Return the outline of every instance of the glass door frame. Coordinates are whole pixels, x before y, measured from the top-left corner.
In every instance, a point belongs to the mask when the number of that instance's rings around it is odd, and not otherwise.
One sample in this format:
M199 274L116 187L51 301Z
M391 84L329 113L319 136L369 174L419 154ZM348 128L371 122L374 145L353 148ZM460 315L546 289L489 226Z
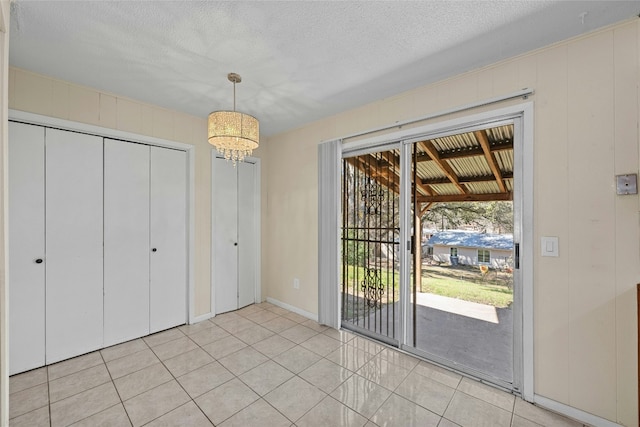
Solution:
M412 159L414 145L426 139L433 139L506 125L514 125L514 177L513 200L514 229L513 238L515 249L519 247L522 241L520 234L522 228L521 207L521 185L522 173L515 168L521 166L516 160L521 150L522 138L518 136L521 131L520 116L500 117L479 121L474 120L452 126L443 125L419 136L403 140L401 154L406 160L406 164L400 164L406 168L405 181L401 181L401 191L405 193L406 205L401 204L401 211L404 206L404 230L401 223L401 238L410 243L414 237L412 231L414 223L412 187L412 178L413 168ZM509 382L468 366L459 364L455 361L420 349L413 345L413 339L415 335L415 310L411 310L412 304L410 296L411 292L410 288L414 284L410 281L412 264L409 260L406 273L407 283L401 281L401 288L406 287L404 302L407 308L405 322L406 338L400 345L400 349L427 359L448 368L455 369L479 379L520 394L522 385L522 277L520 268L514 269L514 294L512 330L512 358L513 382ZM407 257L412 258L412 251L407 251Z
M342 158L379 151L400 145L400 304L398 328L398 345L401 350L421 356L450 369L459 370L459 367L428 354L424 354L411 345L413 333L409 315L411 310L411 296L410 287L412 255L411 248L412 207L411 202L411 152L413 143L436 135L457 133L475 128L487 128L500 122L511 121L514 126L514 206L514 245L519 248L519 269L514 270L514 283L518 283L521 290L518 294L514 293L513 384L508 384L479 372L465 370L463 373L515 392L528 401L533 401L533 246L533 102L526 102L427 125L404 129L384 135L342 144Z

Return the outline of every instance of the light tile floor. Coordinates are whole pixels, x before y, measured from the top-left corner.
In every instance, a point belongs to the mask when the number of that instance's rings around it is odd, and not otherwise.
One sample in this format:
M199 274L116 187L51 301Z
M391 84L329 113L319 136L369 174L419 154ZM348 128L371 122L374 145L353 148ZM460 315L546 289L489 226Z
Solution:
M25 373L10 378L10 426L17 426L212 426L306 427L311 426L490 426L495 427L576 426L580 424L527 403L516 397L348 332L333 330L269 303L261 303L193 325L182 326Z

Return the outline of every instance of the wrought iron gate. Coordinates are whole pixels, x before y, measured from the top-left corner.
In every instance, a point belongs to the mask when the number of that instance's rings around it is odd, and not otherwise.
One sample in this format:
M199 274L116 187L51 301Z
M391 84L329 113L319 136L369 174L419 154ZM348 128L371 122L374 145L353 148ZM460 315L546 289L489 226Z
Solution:
M342 273L341 288L342 326L362 332L376 335L388 342L397 343L397 323L399 312L399 233L400 229L399 202L399 154L397 150L381 152L343 159L342 179Z

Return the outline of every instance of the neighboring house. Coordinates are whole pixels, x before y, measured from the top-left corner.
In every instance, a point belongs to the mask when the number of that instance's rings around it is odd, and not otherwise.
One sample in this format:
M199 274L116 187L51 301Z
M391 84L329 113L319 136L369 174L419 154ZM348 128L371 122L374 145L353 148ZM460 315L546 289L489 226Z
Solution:
M509 234L489 234L470 231L456 230L449 230L436 233L429 239L428 246L433 248L433 260L440 262L445 262L453 264L478 265L487 265L493 268L502 268L509 264L512 258L513 244L513 236Z

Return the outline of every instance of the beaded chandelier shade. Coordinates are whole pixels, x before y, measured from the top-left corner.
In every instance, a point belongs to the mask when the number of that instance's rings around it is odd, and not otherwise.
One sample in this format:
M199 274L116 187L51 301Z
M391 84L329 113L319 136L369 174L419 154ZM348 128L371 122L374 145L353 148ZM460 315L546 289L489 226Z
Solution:
M235 84L241 82L241 78L238 74L230 73L227 78L234 84L234 111L216 111L209 114L208 121L208 140L226 160L232 160L234 164L243 161L246 156L250 156L253 150L257 148L259 144L259 122L255 117L235 111Z

